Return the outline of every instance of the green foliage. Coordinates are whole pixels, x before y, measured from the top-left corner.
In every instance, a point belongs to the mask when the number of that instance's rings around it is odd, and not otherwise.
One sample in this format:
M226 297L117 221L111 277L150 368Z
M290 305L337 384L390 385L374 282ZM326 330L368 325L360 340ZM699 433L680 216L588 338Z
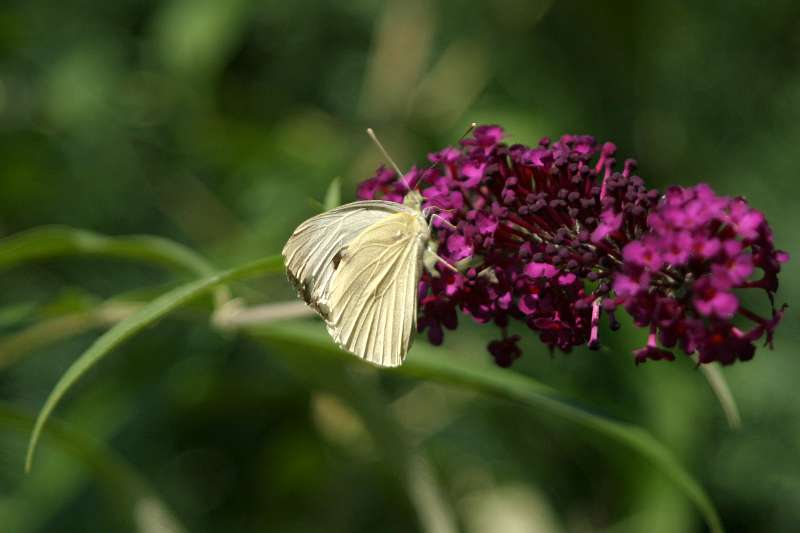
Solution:
M413 358L401 368L400 372L425 380L431 380L473 388L482 392L512 399L543 409L615 440L641 454L674 481L700 509L713 531L723 531L718 515L704 491L682 468L670 452L647 432L635 426L618 422L566 401L549 388L530 378L483 364L479 365L439 355L432 350L425 350L424 357ZM273 255L178 287L162 295L123 318L99 338L71 364L55 385L35 421L26 456L25 469L30 472L35 451L43 430L53 411L64 396L88 370L126 340L191 301L225 284L249 277L282 271L282 257ZM24 235L7 238L12 244L0 249L7 249L7 263L58 253L98 253L98 250L127 257L161 260L171 254L159 255L156 251L183 249L163 239L95 237L103 246L86 245L60 246L50 230L35 230ZM284 329L261 335L270 340L277 340L294 347L304 347L313 353L340 352L326 340L312 342L308 331L299 333ZM74 232L63 230L56 235L72 237ZM80 239L61 239L66 243L80 242ZM66 336L73 332L58 331Z
M700 485L684 470L671 452L648 432L637 426L612 419L565 398L549 387L529 377L484 363L480 364L460 359L453 355L443 355L439 349L421 349L395 372L422 380L428 380L473 389L489 395L514 400L573 422L591 431L612 439L644 457L678 486L703 514L712 531L722 531L720 520L713 505ZM259 331L259 337L271 342L278 342L284 345L305 346L312 354L341 352L324 339L315 338L311 328L283 327Z
M10 0L0 14L0 425L0 525L17 533L41 531L377 531L593 531L674 533L720 528L717 513L730 531L794 531L800 520L800 462L792 445L800 434L800 408L794 394L800 343L797 225L794 148L800 141L800 78L795 60L797 2L564 3L520 0L475 3L392 0L385 2L132 1L26 2ZM512 142L535 143L540 136L582 132L617 143L621 157L637 157L640 174L655 187L708 181L720 194L742 195L769 216L777 244L791 253L776 302L791 304L771 350L762 347L752 362L701 374L690 360L634 367L629 353L643 341L637 328L601 332L604 351L548 355L530 333L521 329L525 353L510 372L488 366L485 331L465 317L439 348L418 339L404 367L380 372L336 351L318 320L305 320L283 275L259 276L282 269L275 254L297 223L320 210L354 199L354 187L383 161L363 130L372 126L401 168L427 165L425 154L455 141L471 121L503 123ZM25 440L42 405L28 456L35 466L24 476Z
M214 271L211 265L201 256L190 249L173 241L155 236L137 236L111 238L88 231L66 227L50 226L36 228L0 240L0 269L5 269L27 261L44 259L55 256L72 255L97 255L130 259L162 264L198 275L207 275Z
M341 205L341 179L337 177L332 180L327 190L323 203L323 210L329 210Z

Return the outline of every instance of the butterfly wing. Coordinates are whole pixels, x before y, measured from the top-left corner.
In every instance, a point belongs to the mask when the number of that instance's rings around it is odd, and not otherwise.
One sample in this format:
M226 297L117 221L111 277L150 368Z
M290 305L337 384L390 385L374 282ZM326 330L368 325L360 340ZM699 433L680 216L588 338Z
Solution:
M383 201L360 201L344 205L311 218L300 225L288 240L282 252L289 279L297 290L300 297L326 319L327 309L325 302L338 256L347 245L369 226L395 213L409 211L408 207L398 203Z
M326 320L329 332L340 347L376 365L393 367L401 364L411 344L416 327L418 283L421 275L422 257L428 237L428 228L424 220L414 211L393 214L369 226L349 244L334 273L327 302L330 312Z

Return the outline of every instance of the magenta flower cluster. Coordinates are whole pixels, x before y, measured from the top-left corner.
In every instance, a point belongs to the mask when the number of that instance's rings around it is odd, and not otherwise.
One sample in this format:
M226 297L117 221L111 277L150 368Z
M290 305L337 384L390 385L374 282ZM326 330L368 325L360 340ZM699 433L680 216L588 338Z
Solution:
M650 359L675 359L669 350L677 345L687 354L697 353L701 363L752 358L755 341L764 335L769 343L783 312L772 305L780 264L789 258L774 248L771 232L763 216L741 199L719 197L706 185L686 189L675 187L662 196L636 175L636 161L628 159L618 166L612 142L598 146L592 137L565 135L555 143L544 137L536 147L503 144L503 130L496 126L481 126L457 148L448 147L429 156L432 165L424 170L415 168L401 178L384 167L358 187L359 198L401 201L410 188L421 189L439 243L438 254L458 269L457 273L439 263L436 276L425 272L419 286L420 314L418 324L433 344L442 344L445 330L457 328L458 310L480 323L495 323L502 335L487 346L498 365L508 366L521 355L518 336L507 333L510 320L521 321L552 349L568 351L575 346L598 347L601 315L606 314L612 331L620 327L614 314L619 306L629 313L637 325L650 329L647 345L634 353L637 363ZM769 295L771 314L766 318L741 305L733 290L761 288ZM733 324L740 318L754 325L747 330ZM763 275L753 280L756 268Z
M755 351L754 341L764 335L771 345L774 329L783 314L783 308L775 310L772 295L777 289L780 264L788 259L788 255L774 248L771 232L763 215L742 199L717 196L707 185L702 184L691 188L670 187L659 207L647 217L650 231L623 247L623 268L616 274L613 287L617 303L624 305L637 325L650 328L649 344L636 352L636 362L642 362L648 359L674 359L671 352L657 346L656 340L669 349L677 345L686 353L697 352L700 363L718 361L726 364L752 358ZM743 305L733 289L764 289L769 296L771 312L765 319ZM753 326L748 330L741 330L733 321L737 314Z

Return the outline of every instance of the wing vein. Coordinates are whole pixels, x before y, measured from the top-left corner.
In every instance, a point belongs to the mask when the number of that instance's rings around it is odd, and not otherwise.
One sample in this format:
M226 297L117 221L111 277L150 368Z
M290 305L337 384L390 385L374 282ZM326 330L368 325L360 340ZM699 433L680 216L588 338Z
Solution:
M328 312L323 314L331 336L344 349L372 363L382 366L397 366L402 362L411 344L416 319L418 282L421 272L421 254L427 239L427 227L417 212L401 212L383 215L352 238L346 234L351 215L342 216L327 226L333 231L326 235L313 231L305 235L305 226L300 228L304 237L299 255L287 244L289 261L302 266L301 275L312 273L312 302L324 303ZM335 253L345 245L348 249L334 269L318 258L329 256L331 262ZM312 256L302 256L308 249L312 252Z

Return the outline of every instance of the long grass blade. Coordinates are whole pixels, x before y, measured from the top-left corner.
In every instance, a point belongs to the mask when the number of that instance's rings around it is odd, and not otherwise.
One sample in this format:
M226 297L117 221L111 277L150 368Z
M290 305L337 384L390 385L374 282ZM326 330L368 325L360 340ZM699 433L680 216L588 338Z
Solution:
M213 274L215 270L204 258L186 246L162 237L150 236L129 236L111 237L84 230L63 226L44 226L22 232L0 239L0 271L24 262L62 255L97 255L139 260L181 269L203 277Z
M52 412L69 389L95 364L123 342L143 329L155 323L160 319L183 305L225 283L265 273L282 271L283 265L281 256L271 256L178 287L160 296L117 324L100 337L84 352L78 357L61 377L52 390L39 413L30 439L26 457L25 469L30 472L36 447L45 424Z
M699 510L712 532L719 533L724 531L720 518L712 502L702 487L680 464L673 453L647 431L641 427L606 416L560 395L553 389L527 376L486 364L480 364L466 358L454 358L441 349L426 349L422 346L416 346L414 352L402 366L392 371L422 379L464 387L494 396L517 401L575 423L596 433L611 438L647 460L673 482ZM306 348L305 353L333 356L342 353L333 343L313 332L310 327L303 327L296 324L285 324L280 326L276 325L252 331L255 335L271 344ZM349 360L357 362L352 356L345 356Z
M97 479L101 480L117 495L123 496L130 506L133 520L141 522L143 509L155 512L169 522L172 531L178 532L186 530L177 520L167 504L160 498L152 484L116 453L103 444L61 424L54 423L48 433L51 445L62 450L87 466ZM0 403L0 425L4 430L23 433L28 432L34 423L34 417L13 406Z

